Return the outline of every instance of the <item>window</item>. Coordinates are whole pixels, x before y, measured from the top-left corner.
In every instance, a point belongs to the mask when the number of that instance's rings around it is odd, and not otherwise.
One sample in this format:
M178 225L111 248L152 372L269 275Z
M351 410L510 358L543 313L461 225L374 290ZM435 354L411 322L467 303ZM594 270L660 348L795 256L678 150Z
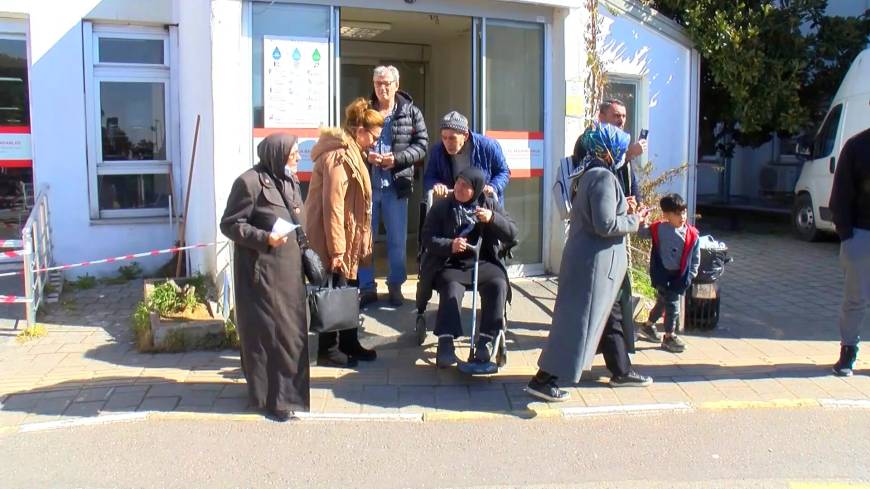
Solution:
M821 158L829 156L833 152L836 137L843 106L840 104L831 109L822 126L817 136L813 146L813 158Z
M614 99L619 100L625 104L627 118L623 129L632 137L632 141L636 140L639 134L638 126L640 125L639 117L640 115L638 104L639 90L640 80L624 78L617 75L608 75L608 83L604 90L603 100Z
M170 31L164 28L96 26L86 23L85 30L86 93L88 108L90 193L91 215L93 219L169 216L172 192L173 124L171 85Z

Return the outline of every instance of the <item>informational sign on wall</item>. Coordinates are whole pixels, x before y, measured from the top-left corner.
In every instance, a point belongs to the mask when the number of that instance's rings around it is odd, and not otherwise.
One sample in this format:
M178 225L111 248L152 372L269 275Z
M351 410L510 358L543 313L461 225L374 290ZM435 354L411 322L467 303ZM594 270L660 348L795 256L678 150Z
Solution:
M28 168L32 166L32 158L29 126L0 126L0 167L7 168Z
M329 42L327 38L264 36L263 92L264 96L264 125L268 128L318 128L327 124L329 116L329 73L328 69L329 51Z
M502 147L512 178L526 178L542 176L544 167L543 162L544 136L543 132L507 131L487 131L486 135L497 140Z

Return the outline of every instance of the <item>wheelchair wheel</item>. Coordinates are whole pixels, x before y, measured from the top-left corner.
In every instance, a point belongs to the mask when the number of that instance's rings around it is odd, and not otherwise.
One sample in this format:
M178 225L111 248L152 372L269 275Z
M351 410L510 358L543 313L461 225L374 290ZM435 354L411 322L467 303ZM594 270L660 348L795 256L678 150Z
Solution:
M425 318L423 314L418 314L415 325L415 331L416 339L418 346L421 346L425 341L427 334L427 330Z
M498 337L497 344L497 352L495 360L496 365L500 368L505 366L507 362L506 333L502 332Z

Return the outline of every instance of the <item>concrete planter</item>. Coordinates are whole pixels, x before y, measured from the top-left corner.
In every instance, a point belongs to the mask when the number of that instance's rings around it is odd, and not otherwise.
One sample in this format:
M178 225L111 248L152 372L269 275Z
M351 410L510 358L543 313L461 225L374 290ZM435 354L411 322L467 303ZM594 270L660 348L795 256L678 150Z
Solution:
M150 313L151 332L154 348L160 351L172 351L214 348L223 344L226 337L226 328L224 318L215 315L216 304L212 303L205 304L208 311L210 318L206 319L170 318L165 318L154 312ZM144 299L148 298L156 286L166 281L166 279L145 279L144 284ZM185 278L175 278L175 283L182 286L191 279Z

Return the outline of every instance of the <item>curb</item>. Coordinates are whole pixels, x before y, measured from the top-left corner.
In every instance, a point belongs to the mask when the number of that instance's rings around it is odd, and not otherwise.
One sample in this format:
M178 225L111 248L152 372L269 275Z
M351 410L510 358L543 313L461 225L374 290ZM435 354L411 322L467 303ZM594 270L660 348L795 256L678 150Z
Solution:
M366 421L389 422L461 422L518 419L532 420L561 418L570 419L619 415L648 415L683 412L752 409L784 409L807 408L842 409L870 409L870 400L828 399L780 399L768 401L716 401L694 404L685 402L553 408L549 407L523 409L504 411L440 411L413 413L297 413L292 420L310 422L355 422ZM78 418L0 427L0 435L11 433L28 433L68 428L150 420L171 421L213 421L270 422L260 414L238 414L144 411L111 414L88 418Z

